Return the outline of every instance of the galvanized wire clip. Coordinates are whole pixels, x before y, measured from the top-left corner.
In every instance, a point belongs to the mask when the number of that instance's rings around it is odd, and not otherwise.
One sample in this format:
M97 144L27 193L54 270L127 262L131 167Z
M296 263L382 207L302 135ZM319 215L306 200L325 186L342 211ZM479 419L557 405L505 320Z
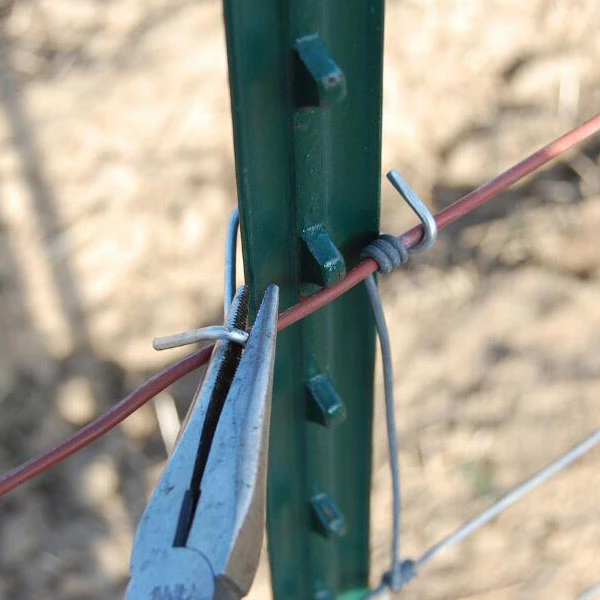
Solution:
M400 476L395 415L393 365L389 335L382 304L374 276L370 275L365 281L375 317L376 326L381 348L385 391L386 421L392 478L393 511L392 522L391 566L384 574L378 587L368 592L362 600L375 598L389 589L397 593L409 581L417 576L418 570L444 550L460 542L496 517L527 494L555 475L561 472L600 443L600 428L593 432L588 438L512 489L481 513L432 546L416 559L401 559L400 544L400 525L401 509ZM419 217L424 229L423 239L409 251L416 252L430 249L437 236L437 226L435 220L425 205L395 171L389 171L388 178ZM388 273L407 261L409 249L403 246L399 239L388 235L382 235L365 249L362 256L372 258L380 265L379 273ZM581 594L580 600L591 598L600 592L600 583Z
M389 570L385 573L379 586L367 594L365 598L374 598L389 589L395 592L400 590L406 582L416 576L415 564L410 560L401 560L400 542L401 501L399 460L395 410L393 362L390 339L382 303L374 276L370 275L365 281L373 312L382 355L387 434L389 451L393 501L392 516L392 534ZM424 235L420 242L410 250L395 236L383 234L366 247L361 256L371 258L377 262L381 274L389 273L407 262L410 252L421 252L431 248L437 238L438 230L435 219L427 207L396 171L392 170L387 175L388 179L420 219L424 230Z
M396 170L390 170L387 174L387 178L393 186L418 216L424 228L424 235L418 244L410 249L411 252L423 252L430 249L435 243L438 233L438 229L437 224L433 215L427 206L404 180Z
M427 206L409 186L395 169L387 172L387 178L419 218L424 230L424 235L417 245L410 248L405 247L399 238L383 233L363 250L360 258L372 258L379 266L379 273L387 274L400 267L408 261L409 252L422 252L431 248L437 239L438 231L437 224L433 215Z

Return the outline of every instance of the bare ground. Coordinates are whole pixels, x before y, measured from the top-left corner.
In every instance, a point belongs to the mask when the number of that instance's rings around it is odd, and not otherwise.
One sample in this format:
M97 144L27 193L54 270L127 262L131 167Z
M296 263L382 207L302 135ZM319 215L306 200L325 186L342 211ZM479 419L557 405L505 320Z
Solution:
M219 2L48 0L5 2L0 2L0 408L0 467L3 471L66 437L172 358L151 351L151 337L220 320L224 229L235 195L224 45ZM381 283L395 350L404 503L403 549L413 557L599 425L600 361L600 143L593 141L443 235L434 252ZM600 8L595 0L565 1L404 0L387 2L383 168L397 167L431 205L440 208L600 107ZM133 533L148 494L166 457L152 405L130 418L122 427L38 480L0 500L0 599L106 599L120 596L125 585ZM600 578L600 476L595 452L476 535L432 563L404 592L405 599L572 599ZM379 443L374 457L373 582L386 566L389 537L389 480L384 444ZM384 189L382 228L399 232L411 223L410 214ZM196 385L192 376L171 390L181 412ZM268 580L261 571L250 598L268 599ZM377 426L382 432L381 396L377 396Z

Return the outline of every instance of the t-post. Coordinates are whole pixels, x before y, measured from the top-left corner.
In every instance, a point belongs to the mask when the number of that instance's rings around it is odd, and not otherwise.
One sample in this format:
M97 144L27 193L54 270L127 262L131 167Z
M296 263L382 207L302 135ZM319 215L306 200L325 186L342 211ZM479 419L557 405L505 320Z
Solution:
M380 196L383 0L224 0L241 231L246 281L251 291L251 311L255 309L268 283L280 285L280 309L285 309L321 287L332 285L358 262L361 249L378 234ZM369 531L374 351L375 336L373 318L365 289L361 286L280 334L278 338L271 429L267 528L275 600L324 600L360 598L367 588L369 567Z

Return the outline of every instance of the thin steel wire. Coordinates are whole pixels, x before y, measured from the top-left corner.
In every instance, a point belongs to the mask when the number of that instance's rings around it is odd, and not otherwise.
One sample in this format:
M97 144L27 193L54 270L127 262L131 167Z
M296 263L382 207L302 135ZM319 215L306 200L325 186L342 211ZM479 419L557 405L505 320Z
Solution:
M430 249L436 242L438 231L437 223L431 212L425 204L400 175L396 170L390 170L387 174L387 178L393 186L419 217L423 228L423 236L417 244L412 247L412 252L424 252Z
M153 340L153 348L160 351L198 343L203 342L221 340L227 340L244 346L248 338L248 332L232 327L220 325L213 325L202 328L174 334L162 337L158 337Z
M536 489L552 477L563 472L569 466L589 452L600 443L600 429L597 429L585 440L560 456L554 461L515 487L487 509L432 546L416 560L408 559L397 563L390 573L397 577L398 587L394 588L391 585L392 578L388 576L383 578L382 582L377 588L366 595L365 600L374 598L383 592L389 587L396 591L416 575L418 570L442 552L459 543L478 530L523 498L527 494ZM600 582L579 596L577 600L592 600L600 595ZM396 532L394 519L392 531ZM395 511L392 519L396 518Z
M394 591L401 586L401 580L398 568L401 564L400 557L401 496L399 458L395 413L393 360L389 332L387 326L383 307L375 277L371 275L365 279L365 283L374 314L376 327L381 350L386 418L386 422L392 482L392 494L393 498L392 513L392 542L391 547L390 586ZM370 594L365 597L370 598L375 597Z
M0 477L0 496L45 471L83 447L91 443L115 427L139 407L151 400L154 395L171 384L207 362L212 352L212 346L208 346L171 365L153 377L131 394L54 448L29 460ZM462 217L483 205L521 179L600 131L600 113L542 148L438 213L435 217L439 230L444 229ZM280 314L278 322L278 332L333 301L357 285L378 269L375 260L367 259L347 274L345 278L333 286L321 290ZM407 248L414 246L423 237L423 229L420 224L403 234L400 239Z
M224 302L224 313L226 315L234 298L236 290L236 265L237 243L237 238L239 226L239 209L235 208L230 217L227 233L225 263L225 279Z
M598 429L582 442L560 456L554 461L512 489L500 499L483 512L460 527L452 533L431 547L419 558L413 563L416 569L421 567L430 561L441 552L458 543L492 520L527 494L535 489L552 477L560 473L600 443L600 429Z
M600 597L600 581L589 588L577 597L577 600L593 600Z
M388 587L394 591L399 591L405 581L413 576L413 570L405 567L410 563L403 563L400 556L401 514L401 491L399 458L395 412L393 359L389 334L382 302L374 275L370 275L364 280L372 308L381 350L383 371L387 434L392 484L392 524L391 563L389 571L385 573L380 586L366 595L364 600L376 597ZM438 234L438 228L431 211L403 179L398 172L392 170L388 174L388 179L419 218L424 230L423 239L409 251L422 252L434 246ZM374 259L378 264L378 270L383 274L387 274L407 263L409 250L399 239L389 235L383 234L365 248L361 256Z

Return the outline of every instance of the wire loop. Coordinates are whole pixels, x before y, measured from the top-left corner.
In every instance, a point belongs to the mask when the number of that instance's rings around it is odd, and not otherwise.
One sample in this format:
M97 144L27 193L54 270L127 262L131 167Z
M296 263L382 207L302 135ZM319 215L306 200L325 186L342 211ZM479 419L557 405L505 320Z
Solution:
M437 239L438 227L435 218L427 206L408 185L396 170L392 170L387 173L388 179L419 218L424 231L422 239L415 245L410 248L404 245L400 238L387 234L382 234L365 248L361 254L361 258L372 258L378 265L378 271L382 274L388 274L406 263L409 257L409 252L422 252L431 248Z
M392 235L386 234L382 234L367 246L361 254L361 258L371 258L377 263L379 267L378 271L383 274L388 274L401 266L407 262L409 257L408 251L399 239Z
M368 592L361 600L370 600L379 596L388 590L390 590L395 593L399 592L406 584L417 576L417 564L411 559L407 559L397 563L392 570L385 572L378 587Z
M414 560L410 559L405 559L395 565L392 571L389 571L384 574L382 582L393 591L396 592L400 591L404 585L417 576L417 566Z

